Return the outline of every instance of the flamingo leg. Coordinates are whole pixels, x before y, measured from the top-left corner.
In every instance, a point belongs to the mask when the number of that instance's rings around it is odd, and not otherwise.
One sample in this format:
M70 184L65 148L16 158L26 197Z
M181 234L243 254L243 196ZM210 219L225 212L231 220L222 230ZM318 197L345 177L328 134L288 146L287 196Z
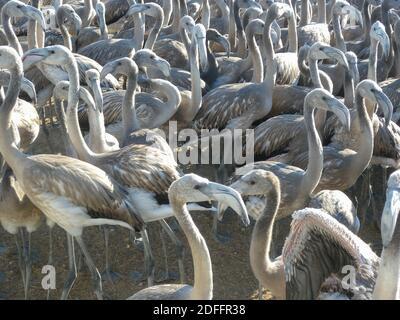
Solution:
M180 277L180 281L181 283L185 283L185 273L183 261L184 253L184 248L182 243L175 234L174 232L168 224L163 218L160 222L159 220L159 222L163 229L167 234L174 244L175 245L178 261L178 265ZM166 271L168 272L168 269ZM168 276L168 273L166 275Z
M23 261L24 261L23 255L20 242L19 243L19 239L18 234L15 234L15 240L17 249L18 257L18 263L21 274L23 285L25 289L25 270L23 265Z
M145 263L145 275L147 279L148 285L149 287L154 285L154 279L155 267L154 258L150 244L148 236L147 230L142 230L141 233L142 238L144 247Z
M93 261L85 244L81 236L75 236L75 238L85 258L86 262L87 265L91 274L94 286L95 292L96 295L98 300L103 300L103 296L102 283L101 276Z
M105 245L105 271L102 273L102 277L114 284L117 279L122 277L121 276L121 275L111 270L110 261L109 242L110 228L107 226L103 226Z
M31 234L32 233L28 232L26 243L25 266L25 284L24 288L25 296L25 300L27 300L29 296L29 292L30 284L32 269L31 250Z
M67 299L72 288L77 277L77 270L75 258L74 240L72 236L68 234L67 235L68 254L69 262L69 271L62 293L61 300L65 300Z

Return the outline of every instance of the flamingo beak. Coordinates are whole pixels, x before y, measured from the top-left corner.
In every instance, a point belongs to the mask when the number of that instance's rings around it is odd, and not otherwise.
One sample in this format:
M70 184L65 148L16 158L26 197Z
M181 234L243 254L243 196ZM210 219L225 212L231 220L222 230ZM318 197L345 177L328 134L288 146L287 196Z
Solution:
M384 115L385 123L386 128L389 124L392 118L393 112L393 107L392 103L386 94L385 94L381 91L376 90L374 93L376 100L377 104L381 107Z

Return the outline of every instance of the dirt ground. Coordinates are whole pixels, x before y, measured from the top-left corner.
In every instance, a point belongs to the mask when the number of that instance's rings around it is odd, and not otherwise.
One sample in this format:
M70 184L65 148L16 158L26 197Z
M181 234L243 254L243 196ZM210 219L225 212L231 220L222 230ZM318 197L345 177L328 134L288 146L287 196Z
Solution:
M211 255L214 279L214 299L258 299L258 284L252 273L249 261L249 248L251 232L253 224L249 227L245 228L237 217L228 215L219 228L222 233L229 234L232 238L228 244L222 244L213 239L211 229L213 216L205 212L193 214L194 220L206 240ZM111 230L110 241L110 250L113 269L122 276L113 283L103 281L103 288L107 299L125 299L139 290L146 287L146 281L137 280L138 273L142 272L144 268L143 252L131 244L127 230L117 227ZM14 237L6 233L4 229L0 228L0 299L24 299L23 287L18 265ZM44 223L39 230L32 234L33 265L31 299L46 299L47 292L41 287L42 274L40 269L48 262L48 230ZM68 262L66 244L66 233L56 226L53 233L54 253L54 266L56 270L56 283L57 289L51 291L50 299L59 299L68 270ZM104 269L104 236L98 227L86 228L84 236L89 249L100 272ZM83 266L78 274L78 278L70 294L70 299L95 299L88 270ZM150 239L156 262L156 278L159 278L164 269L162 243L160 239L160 226L156 223L152 223L149 228ZM57 152L61 146L60 141L59 130L50 128L51 148L43 132L33 147L32 153L45 152ZM370 226L361 230L361 236L379 255L380 251L380 235L376 227ZM185 256L184 263L188 284L193 283L193 269L190 251L183 235L178 230L178 235L185 245ZM175 250L170 241L166 238L167 249L170 272L177 278L178 272L178 267ZM289 228L289 221L285 220L280 228L281 232L278 240L282 244ZM210 177L211 168L201 168L200 174ZM271 295L264 291L263 299L271 299ZM165 283L178 283L178 278Z

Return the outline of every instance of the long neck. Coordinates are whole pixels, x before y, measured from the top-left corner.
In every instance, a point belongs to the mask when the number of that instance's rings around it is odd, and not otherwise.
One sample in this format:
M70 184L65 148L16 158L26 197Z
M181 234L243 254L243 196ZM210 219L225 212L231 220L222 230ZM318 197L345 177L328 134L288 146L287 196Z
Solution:
M180 5L178 0L174 0L173 5L174 8L173 13L172 30L174 33L179 32L179 27L181 15L180 12Z
M155 23L153 28L151 31L145 44L145 48L152 50L159 34L163 23L164 17L162 10L158 13L160 14L155 18Z
M105 18L105 14L104 9L99 16L98 18L99 22L99 26L101 34L101 38L104 40L107 40L108 38L108 30Z
M3 9L1 14L2 18L3 27L5 34L6 34L9 45L13 48L18 52L19 56L23 56L23 51L20 43L15 33L11 24L10 17L5 12Z
M143 15L139 13L133 15L134 29L133 36L134 36L133 40L135 41L136 45L136 46L135 50L139 50L142 49L144 41L145 31L144 15Z
M323 88L323 87L318 67L318 63L316 59L309 59L310 67L310 75L315 89L316 88ZM315 125L320 136L322 136L323 131L326 119L327 113L326 111L321 109L317 109L316 111L315 118Z
M164 18L163 27L167 27L169 24L169 20L170 22L173 6L173 1L171 0L163 0L163 6Z
M60 27L60 31L62 35L64 44L65 48L66 46L71 52L72 50L72 40L70 35L66 27L61 22Z
M238 56L242 58L244 58L246 53L246 39L245 34L243 28L242 22L239 15L239 8L238 3L236 0L234 3L234 16L237 34L238 39L237 52Z
M296 15L295 17L294 12L293 9L289 19L288 30L288 43L289 41L288 52L298 53L297 52L298 44L298 40L296 22Z
M78 117L79 89L79 79L77 63L74 59L71 63L65 65L66 69L68 73L70 84L68 94L68 103L66 117L67 115L67 130L74 148L80 159L91 163L95 155L89 148L84 140L80 129Z
M191 293L191 299L207 300L212 299L213 293L213 276L211 260L208 248L204 238L193 221L189 213L185 204L175 201L172 196L171 205L180 226L186 237L191 250L194 269L194 279L193 290Z
M318 23L322 23L326 24L326 4L325 0L318 0Z
M236 49L236 27L234 11L234 4L235 0L230 0L229 5L229 40L232 52L233 51Z
M262 88L267 95L268 99L272 99L272 92L275 82L276 74L276 70L274 58L274 53L272 41L270 34L271 32L271 26L275 18L267 14L267 16L264 27L263 34L263 39L265 50L265 63L266 71L264 79L262 84Z
M210 5L208 0L203 0L202 5L201 22L204 26L206 30L208 30L210 26Z
M91 22L91 15L94 10L93 8L92 1L93 0L85 0L84 2L84 4L85 2L84 9L82 20L82 26L83 28L89 26Z
M346 71L344 77L344 103L349 109L354 107L354 99L355 98L354 93L354 80L349 71Z
M265 196L267 203L263 212L256 222L252 234L250 248L250 263L254 274L260 282L267 282L271 283L273 278L275 278L278 270L276 264L270 256L270 251L273 233L274 224L280 201L280 193L278 187L275 187L268 193Z
M21 170L25 167L20 163L27 157L22 153L20 152L14 141L14 134L11 121L12 113L13 109L16 105L21 86L22 74L23 76L22 68L22 64L18 63L14 68L10 69L10 79L6 95L0 109L0 131L1 135L0 144L0 152L7 163L15 170Z
M178 108L181 102L180 92L172 83L168 82L164 82L160 84L156 83L152 83L152 88L156 91L160 93L166 101L163 105L162 109L157 118L154 122L154 126L156 127L160 126L165 123L174 115Z
M311 17L310 17L309 13L310 13L308 9L309 4L309 0L302 0L301 7L301 18L299 23L299 27L301 27L307 25L309 22Z
M343 35L341 29L340 20L340 16L336 14L333 14L332 20L333 28L335 36L336 42L336 47L344 53L348 51L347 50Z
M352 121L356 121L354 127L358 129L357 136L359 137L358 144L357 154L355 159L352 163L352 167L358 172L362 172L368 165L372 156L373 151L374 137L372 123L368 114L362 98L360 94L356 92L355 102L357 110L357 117Z
M122 111L123 133L124 140L128 138L131 133L140 129L139 121L136 116L135 103L135 92L137 84L137 74L130 72L127 78L127 87L126 92L124 98Z
M323 168L323 151L322 144L317 131L314 120L314 107L310 105L305 102L304 115L304 121L306 128L307 132L308 146L308 165L303 177L302 186L303 192L304 192L310 195L314 190L317 186L321 177Z
M249 56L250 56L253 68L253 76L251 81L255 83L261 83L263 80L263 65L261 53L256 41L254 33L251 32L247 33L246 31L246 36L248 41L249 51Z
M190 60L191 82L191 109L193 117L196 115L201 106L202 100L202 96L200 78L199 63L198 46L197 41L193 37L190 49Z
M385 249L384 247L381 256L381 261L379 267L378 276L375 285L373 295L374 300L400 300L400 231L400 224L398 219L395 229L392 240L388 246Z
M362 15L364 23L363 25L364 37L365 39L369 38L369 34L371 25L371 20L369 8L369 4L367 0L364 0L363 5L362 11Z
M229 28L229 19L230 13L228 5L226 4L224 0L215 0L216 4L220 10L221 12L221 18L223 21L223 28L224 32L227 32Z
M377 71L377 65L378 43L375 39L371 39L370 51L369 55L368 66L368 79L372 80L376 82L377 80L376 69Z
M93 92L96 106L96 110L94 110L88 105L89 123L90 128L89 135L91 143L91 148L94 152L99 153L103 153L108 151L106 140L106 134L104 120L104 115L102 111L103 105L103 100L99 81L96 81L91 88Z

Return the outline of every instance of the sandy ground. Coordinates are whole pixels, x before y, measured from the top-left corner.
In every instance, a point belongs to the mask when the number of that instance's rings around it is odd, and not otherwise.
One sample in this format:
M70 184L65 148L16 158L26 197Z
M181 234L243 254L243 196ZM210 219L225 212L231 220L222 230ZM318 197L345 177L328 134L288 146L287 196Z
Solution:
M214 240L211 232L212 220L212 215L207 213L194 214L194 220L207 242L211 256L214 276L214 299L258 299L258 284L251 271L248 255L252 225L246 229L237 217L228 215L220 227L221 232L231 235L232 239L228 244L222 244ZM113 283L103 281L103 287L106 297L110 299L124 299L141 289L146 287L146 282L137 280L138 273L143 272L143 252L131 244L127 230L115 226L110 235L111 258L113 269L122 276ZM0 299L23 299L23 289L21 277L18 266L14 237L8 234L0 227ZM41 286L42 275L41 268L48 262L48 231L44 223L39 230L32 235L33 265L31 299L45 299L47 293ZM51 291L50 299L59 299L68 269L68 263L66 245L66 235L60 228L56 227L53 233L54 245L54 264L57 273L56 283L57 289ZM104 240L103 235L99 228L87 228L84 234L84 238L99 270L104 270ZM95 299L88 271L83 265L70 295L70 299ZM164 269L164 263L162 245L160 234L161 227L156 223L149 226L150 239L156 262L156 278L159 278ZM60 141L59 130L51 128L50 132L51 148L43 132L33 147L32 152L58 152L60 147ZM380 234L372 224L361 229L361 236L366 242L371 243L373 249L380 253ZM190 251L182 234L178 231L178 235L185 245L185 253L184 264L188 283L193 283L193 270ZM178 274L178 267L175 250L170 241L166 238L167 249L170 271L176 278ZM285 220L280 228L279 243L282 244L287 233L290 221ZM202 167L200 173L209 177L212 171L208 168ZM264 299L270 299L271 295L264 291L263 295ZM178 279L167 281L167 283L178 283Z

